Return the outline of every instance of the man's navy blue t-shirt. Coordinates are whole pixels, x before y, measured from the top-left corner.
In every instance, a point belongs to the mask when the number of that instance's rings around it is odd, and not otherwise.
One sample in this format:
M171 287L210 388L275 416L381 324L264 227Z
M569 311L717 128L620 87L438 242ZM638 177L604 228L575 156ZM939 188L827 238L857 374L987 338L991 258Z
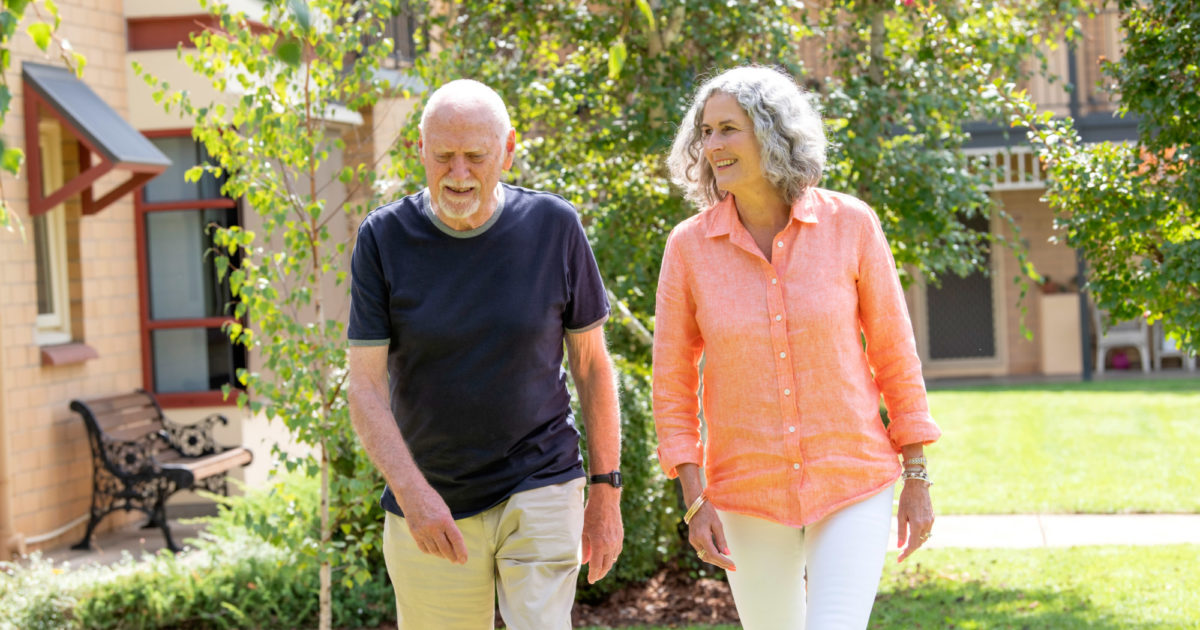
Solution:
M463 233L446 226L430 209L428 189L377 209L368 215L360 227L352 261L352 298L348 335L351 345L387 345L391 409L405 441L425 478L446 502L456 520L482 512L516 493L584 476L563 363L564 333L585 331L603 323L610 312L607 296L592 252L574 207L557 195L502 184L503 199L485 225ZM403 515L389 487L380 501L385 510Z

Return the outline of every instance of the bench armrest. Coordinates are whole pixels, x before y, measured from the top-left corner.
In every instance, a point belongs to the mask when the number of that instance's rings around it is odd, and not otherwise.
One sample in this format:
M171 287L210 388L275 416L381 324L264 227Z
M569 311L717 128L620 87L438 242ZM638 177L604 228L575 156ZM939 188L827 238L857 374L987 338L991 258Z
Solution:
M194 457L216 453L225 450L215 442L213 427L218 423L228 425L228 419L220 414L213 414L195 423L186 425L175 423L164 417L163 422L167 439L171 446L185 456Z
M102 437L102 447L110 468L120 477L127 477L136 475L157 474L161 472L161 468L155 459L155 455L160 448L159 440L165 437L155 433L150 433L136 440L118 440L106 436Z

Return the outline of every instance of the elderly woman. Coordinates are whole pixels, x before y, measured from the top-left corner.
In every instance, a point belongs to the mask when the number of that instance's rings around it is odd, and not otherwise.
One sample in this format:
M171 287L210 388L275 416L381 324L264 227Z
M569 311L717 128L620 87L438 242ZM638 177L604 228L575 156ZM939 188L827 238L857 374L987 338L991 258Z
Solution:
M661 465L668 476L681 479L690 541L700 559L725 569L742 622L747 629L866 628L886 553L895 482L904 477L897 518L901 561L928 540L934 520L923 448L941 435L928 410L920 364L894 260L875 213L857 198L815 187L825 165L823 124L806 94L787 75L765 67L741 67L721 74L701 85L675 139L668 162L673 179L702 211L677 225L667 240L658 287L654 341L654 407ZM885 426L878 411L881 393L891 421ZM707 440L697 417L702 406Z

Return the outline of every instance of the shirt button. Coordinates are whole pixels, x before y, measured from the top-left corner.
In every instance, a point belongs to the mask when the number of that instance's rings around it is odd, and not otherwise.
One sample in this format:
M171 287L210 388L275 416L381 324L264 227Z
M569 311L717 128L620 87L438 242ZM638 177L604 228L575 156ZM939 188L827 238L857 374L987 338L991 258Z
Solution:
M799 470L800 468L800 464L798 463L794 463L793 465L793 469L795 470Z
M795 427L793 426L789 426L788 429L790 433L794 433L795 431Z
M774 285L778 284L777 283L777 279L776 278L772 278L771 280L771 284Z
M781 315L776 315L775 318L776 321L781 321L782 317Z
M778 242L777 243L777 247L783 247L784 245L785 244L781 241L780 241Z
M780 358L786 358L786 352L780 352Z
M790 389L785 389L784 392L785 396L790 396Z

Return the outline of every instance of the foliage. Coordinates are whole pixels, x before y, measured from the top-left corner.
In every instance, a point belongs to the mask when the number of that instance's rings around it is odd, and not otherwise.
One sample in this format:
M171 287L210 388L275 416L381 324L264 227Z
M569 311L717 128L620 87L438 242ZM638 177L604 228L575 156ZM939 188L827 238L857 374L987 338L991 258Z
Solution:
M1190 413L1200 405L1200 390L1195 379L1168 379L1152 381L1112 381L1020 386L932 389L929 395L931 411L945 432L941 440L927 448L936 485L933 489L935 508L943 514L1021 513L1200 513L1200 496L1190 490L1200 473L1194 446L1200 439L1200 430ZM1012 461L1019 453L1019 465L1005 466L998 475L996 462Z
M1013 125L1030 126L1029 137L1047 167L1048 183L1047 199L1055 212L1057 226L1065 231L1067 244L1083 254L1090 268L1087 286L1099 307L1110 311L1115 322L1145 315L1149 320L1163 319L1167 332L1193 351L1200 349L1200 171L1195 160L1200 134L1194 122L1200 117L1200 32L1194 27L1200 19L1200 6L1193 2L1175 0L1149 3L1123 0L1119 3L1125 35L1123 59L1103 64L1112 92L1121 94L1120 114L1140 116L1138 142L1084 144L1069 119L1053 120L1046 114L1037 115L1023 99L1013 102Z
M989 88L995 78L1013 80L1030 76L1044 61L1041 47L1073 33L1074 21L1084 2L1048 0L973 2L875 2L829 2L813 23L813 35L824 38L824 62L829 65L827 76L808 76L821 87L834 146L826 176L826 186L852 193L870 203L878 213L902 274L908 266L932 281L948 271L961 276L987 269L983 253L997 243L1010 247L1022 263L1022 272L1031 273L1022 245L998 235L972 231L963 225L969 217L999 215L1019 237L1017 226L987 192L988 170L971 164L961 149L970 137L963 127L972 122L1004 123L1002 97Z
M345 392L346 352L344 325L339 314L325 312L329 296L323 281L332 280L336 291L346 292L345 243L333 233L371 204L375 165L364 163L339 168L336 161L356 134L370 133L372 129L340 128L329 121L340 113L349 115L372 106L388 88L375 74L393 43L382 36L383 19L399 10L396 1L290 0L285 3L268 3L258 20L271 26L268 31L252 28L249 18L216 1L208 7L221 26L194 36L195 50L178 53L187 66L210 81L219 94L241 94L230 102L198 103L185 91L172 90L166 81L146 76L159 102L194 122L193 136L203 142L216 164L192 169L187 177L197 179L204 169L225 180L224 195L244 199L262 223L257 232L238 226L215 230L215 258L221 278L227 278L236 300L234 315L252 326L234 323L227 327L231 339L250 348L257 363L254 370L239 370L237 378L247 391L237 393L238 404L286 425L297 442L311 448L298 455L274 448L287 470L321 477L320 537L299 549L322 565L322 627L328 627L328 603L332 566L336 561L340 585L364 584L373 577L371 553L377 550L382 518L370 497L378 496L382 481L361 449L350 425ZM254 524L263 537L278 540L269 522ZM331 188L327 167L336 168L332 179L344 189Z
M48 53L52 43L57 43L62 61L80 76L86 63L84 56L74 51L68 41L56 38L56 32L62 21L57 5L51 0L4 0L0 13L0 127L2 127L10 109L12 94L7 82L8 70L11 64L11 41L27 11L32 11L34 18L26 27L25 31L40 50ZM9 145L0 137L0 171L6 172L15 177L19 174L24 158L23 149ZM20 218L10 210L0 178L0 227L10 231L23 229Z
M76 601L72 593L78 583L61 568L42 558L39 551L19 563L0 562L0 630L54 630L68 626L71 611Z
M552 191L572 202L581 212L615 307L612 346L623 379L624 470L647 471L648 496L625 491L625 517L640 518L646 513L669 514L667 519L627 529L625 550L618 566L619 579L636 579L679 546L660 542L675 536L677 498L656 466L640 458L652 456L654 446L634 442L653 438L652 413L637 407L648 398L649 342L657 275L667 231L694 211L670 185L663 158L694 90L707 75L747 62L782 66L821 94L833 147L824 186L857 194L876 207L898 262L934 280L942 272L969 273L985 264L979 251L999 236L974 233L963 226L962 217L1001 211L983 189L987 173L971 167L962 153L966 121L1001 120L1003 98L984 89L992 78L1027 76L1026 61L1037 57L1039 46L1070 29L1082 0L1044 0L952 2L831 2L815 11L796 1L727 2L715 0L606 0L584 3L537 3L509 1L447 3L447 12L425 16L419 32L433 34L428 43L435 52L418 59L413 70L429 86L460 77L476 78L499 90L509 106L520 140L512 181L520 185ZM415 153L419 107L409 122L390 175L408 192L423 186L423 171Z
M273 545L232 521L227 509L201 538L187 540L189 548L179 555L163 552L136 560L128 554L113 566L86 565L78 568L56 564L36 554L19 564L0 563L0 630L146 629L171 628L311 628L317 620L317 607L312 594L318 589L318 570L314 564L296 563L292 549ZM391 618L394 599L384 571L379 567L363 587L339 590L333 604L333 621L340 627L374 627ZM315 508L318 497L318 483L304 483L307 507ZM302 517L316 532L316 509L310 509Z

